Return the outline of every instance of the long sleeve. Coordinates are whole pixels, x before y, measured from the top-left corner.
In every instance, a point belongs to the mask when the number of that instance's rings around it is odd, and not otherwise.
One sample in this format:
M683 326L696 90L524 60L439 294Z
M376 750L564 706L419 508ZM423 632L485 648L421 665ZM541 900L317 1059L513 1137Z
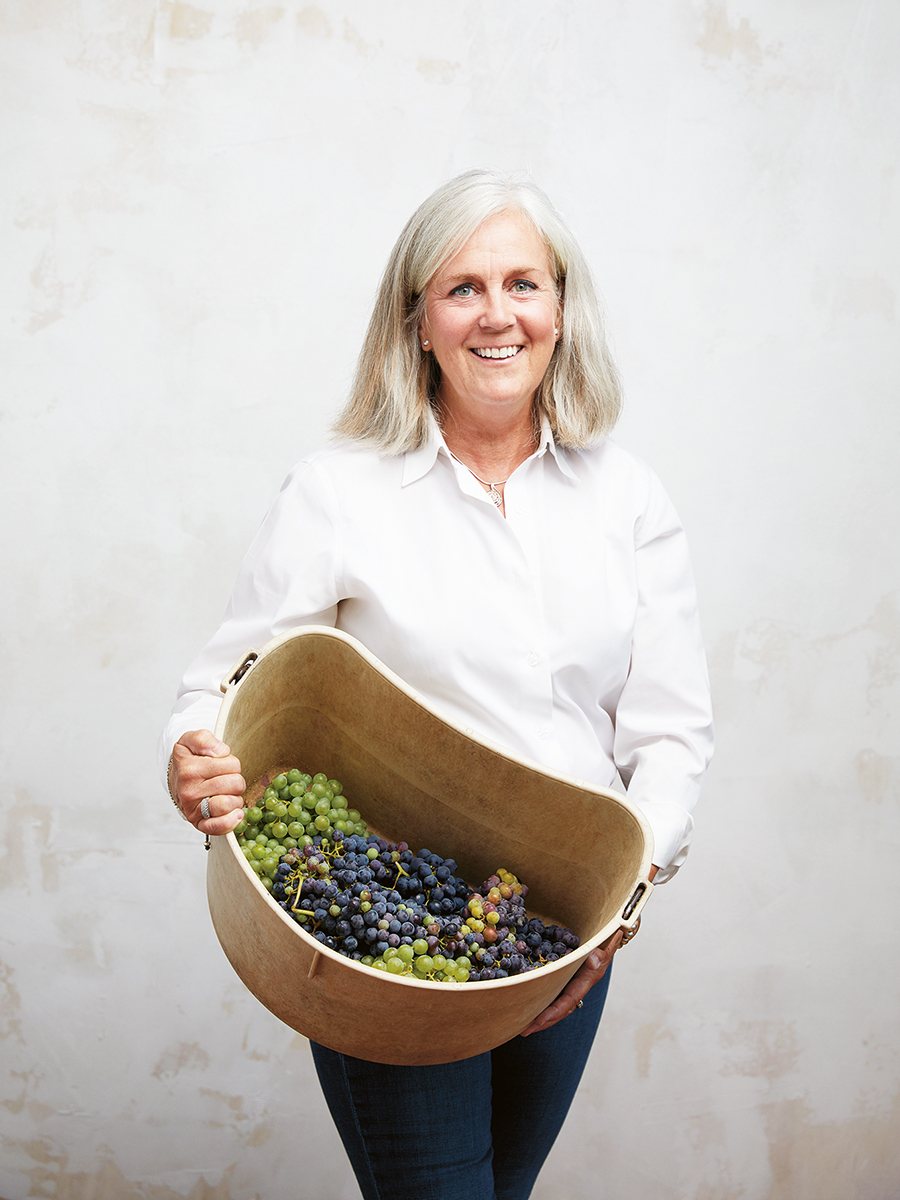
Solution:
M291 470L242 562L221 625L187 670L178 689L176 704L159 742L159 764L163 778L173 744L188 730L214 727L222 698L219 685L224 676L246 651L260 648L271 639L301 624L334 625L339 598L340 550L336 531L334 495L327 473L314 464L302 462Z
M630 798L647 817L654 835L654 861L660 868L658 883L670 879L684 862L693 828L692 812L699 793L701 779L713 754L713 728L708 677L687 544L680 521L656 476L649 471L647 502L635 528L635 565L638 595L630 668L617 706L614 749L615 761Z

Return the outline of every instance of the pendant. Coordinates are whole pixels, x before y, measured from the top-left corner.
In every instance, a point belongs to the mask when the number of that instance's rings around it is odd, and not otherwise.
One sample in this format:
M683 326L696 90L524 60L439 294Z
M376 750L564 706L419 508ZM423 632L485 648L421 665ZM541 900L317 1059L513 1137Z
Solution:
M490 484L488 495L491 500L498 508L502 506L503 502L503 497L496 487Z

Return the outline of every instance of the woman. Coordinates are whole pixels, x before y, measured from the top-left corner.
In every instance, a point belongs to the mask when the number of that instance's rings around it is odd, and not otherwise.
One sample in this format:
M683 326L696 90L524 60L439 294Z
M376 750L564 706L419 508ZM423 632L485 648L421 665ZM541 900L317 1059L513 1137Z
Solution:
M621 403L617 378L607 352L589 271L573 238L544 195L535 186L475 170L455 178L428 198L407 223L385 270L348 405L336 426L342 440L297 465L287 479L243 563L223 624L186 675L162 743L171 795L184 814L205 835L223 835L239 822L245 785L238 760L213 735L222 674L244 651L300 624L331 624L355 636L450 719L554 771L605 787L622 780L652 826L658 883L669 879L685 859L698 786L713 749L708 684L685 539L676 515L653 472L608 440ZM589 958L553 1004L518 1039L475 1059L439 1067L391 1067L363 1062L312 1046L318 1077L365 1197L527 1198L571 1102L602 1012L619 932Z

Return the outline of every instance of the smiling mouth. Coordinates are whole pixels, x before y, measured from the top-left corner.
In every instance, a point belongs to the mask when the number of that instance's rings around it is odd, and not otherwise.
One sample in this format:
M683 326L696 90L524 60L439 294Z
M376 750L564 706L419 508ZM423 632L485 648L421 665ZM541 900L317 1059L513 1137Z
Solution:
M524 348L521 346L507 346L505 347L497 347L471 348L470 352L482 359L508 359L517 355Z

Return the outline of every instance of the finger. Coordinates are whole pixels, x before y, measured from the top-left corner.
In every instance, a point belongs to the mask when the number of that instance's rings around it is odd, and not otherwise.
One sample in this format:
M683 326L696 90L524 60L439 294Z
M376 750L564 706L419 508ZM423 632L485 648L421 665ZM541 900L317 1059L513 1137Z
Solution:
M188 806L194 803L198 803L205 797L216 795L242 797L247 788L244 778L239 774L221 774L180 777L178 781L178 793L183 805Z
M230 832L241 821L243 814L243 808L231 810L220 816L212 816L207 820L200 820L197 827L200 832L213 836L222 836ZM212 813L212 800L210 805Z
M205 797L189 810L189 820L204 832L223 832L223 822L227 824L227 828L233 828L242 818L244 811L242 798L223 794L213 794ZM206 826L215 822L215 830ZM209 815L204 818L204 809Z
M173 750L176 758L179 754L179 746L193 755L216 757L221 757L230 753L230 748L209 730L203 729L186 732L179 740Z

